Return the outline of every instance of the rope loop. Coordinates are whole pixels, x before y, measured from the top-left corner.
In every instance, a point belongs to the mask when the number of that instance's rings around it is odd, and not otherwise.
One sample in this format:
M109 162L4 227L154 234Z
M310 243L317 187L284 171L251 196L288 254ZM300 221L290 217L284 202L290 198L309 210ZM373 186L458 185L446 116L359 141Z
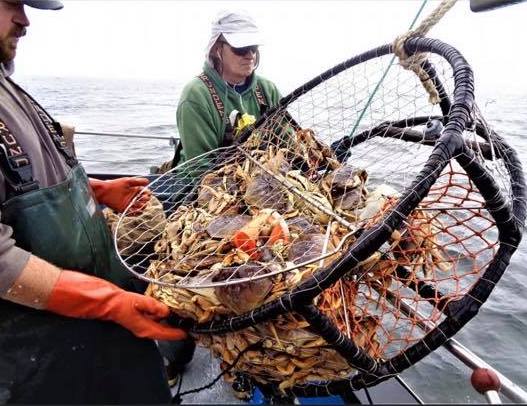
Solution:
M414 30L410 30L404 34L397 37L393 44L394 53L399 59L400 65L405 69L413 71L417 75L426 91L429 95L429 102L434 105L440 102L439 94L432 80L422 67L423 63L428 59L428 53L416 53L412 56L408 56L404 48L404 46L407 40L414 37L424 37L430 30L433 26L437 24L440 20L453 6L458 0L443 0L437 8Z

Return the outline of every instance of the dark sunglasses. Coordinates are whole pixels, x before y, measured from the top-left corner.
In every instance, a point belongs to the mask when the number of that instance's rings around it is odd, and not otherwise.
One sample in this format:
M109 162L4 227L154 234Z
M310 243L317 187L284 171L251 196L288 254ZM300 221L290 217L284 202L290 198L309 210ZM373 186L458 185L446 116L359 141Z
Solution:
M258 45L248 46L246 47L236 48L229 45L230 48L234 54L238 56L242 56L246 55L249 51L253 53L257 53L258 49Z

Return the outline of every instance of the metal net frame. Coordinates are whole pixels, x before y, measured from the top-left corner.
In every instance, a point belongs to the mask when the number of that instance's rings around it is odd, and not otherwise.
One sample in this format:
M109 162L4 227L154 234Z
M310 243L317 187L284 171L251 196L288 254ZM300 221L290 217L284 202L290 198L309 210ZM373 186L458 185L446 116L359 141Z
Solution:
M212 151L180 165L149 184L154 197L142 216L110 215L119 257L130 273L151 283L147 293L169 305L175 314L174 323L186 327L222 360L222 368L248 375L258 383L301 396L322 396L370 386L396 375L441 346L475 316L503 274L520 241L526 213L525 184L520 162L514 150L486 124L474 101L473 71L458 50L435 39L411 38L405 44L407 54L430 53L422 66L440 94L439 106L430 105L418 78L396 66L390 70L392 45L381 46L343 62L283 98L250 129L241 133L233 146Z

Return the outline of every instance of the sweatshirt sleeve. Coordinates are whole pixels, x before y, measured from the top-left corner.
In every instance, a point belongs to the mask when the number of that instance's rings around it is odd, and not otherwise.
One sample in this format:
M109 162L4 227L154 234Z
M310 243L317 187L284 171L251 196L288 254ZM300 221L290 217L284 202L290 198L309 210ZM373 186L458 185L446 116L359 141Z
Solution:
M31 254L15 245L15 241L12 237L12 228L4 224L0 223L0 295L5 294L19 276L26 265Z
M219 147L221 139L218 135L218 130L214 125L214 118L207 109L192 101L186 100L179 105L177 111L177 123L179 134L186 160L188 160L207 152L211 151Z

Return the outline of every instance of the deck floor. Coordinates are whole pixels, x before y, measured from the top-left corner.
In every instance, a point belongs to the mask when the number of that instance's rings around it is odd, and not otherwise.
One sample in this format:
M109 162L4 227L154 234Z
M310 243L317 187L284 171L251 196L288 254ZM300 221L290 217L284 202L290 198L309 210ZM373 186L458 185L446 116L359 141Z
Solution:
M220 372L219 360L212 356L209 350L198 346L195 351L192 361L188 364L184 373L181 388L182 393L208 384L214 380ZM187 395L182 397L182 404L241 404L248 403L237 399L230 384L226 383L222 377L211 388ZM177 383L172 390L173 395L177 392Z
M210 350L198 346L195 351L192 361L188 364L184 373L181 385L181 393L204 386L212 382L220 373L219 360L211 355ZM230 384L226 383L222 377L212 387L182 397L182 404L246 404L249 402L240 400L236 397ZM370 396L373 403L411 404L420 403L394 379L390 379L373 387L368 390ZM317 398L301 398L298 403L301 404L344 404L343 399ZM368 404L369 400L364 390L359 390L353 393L360 404ZM175 395L177 390L177 383L171 392ZM261 399L255 403L261 403Z

